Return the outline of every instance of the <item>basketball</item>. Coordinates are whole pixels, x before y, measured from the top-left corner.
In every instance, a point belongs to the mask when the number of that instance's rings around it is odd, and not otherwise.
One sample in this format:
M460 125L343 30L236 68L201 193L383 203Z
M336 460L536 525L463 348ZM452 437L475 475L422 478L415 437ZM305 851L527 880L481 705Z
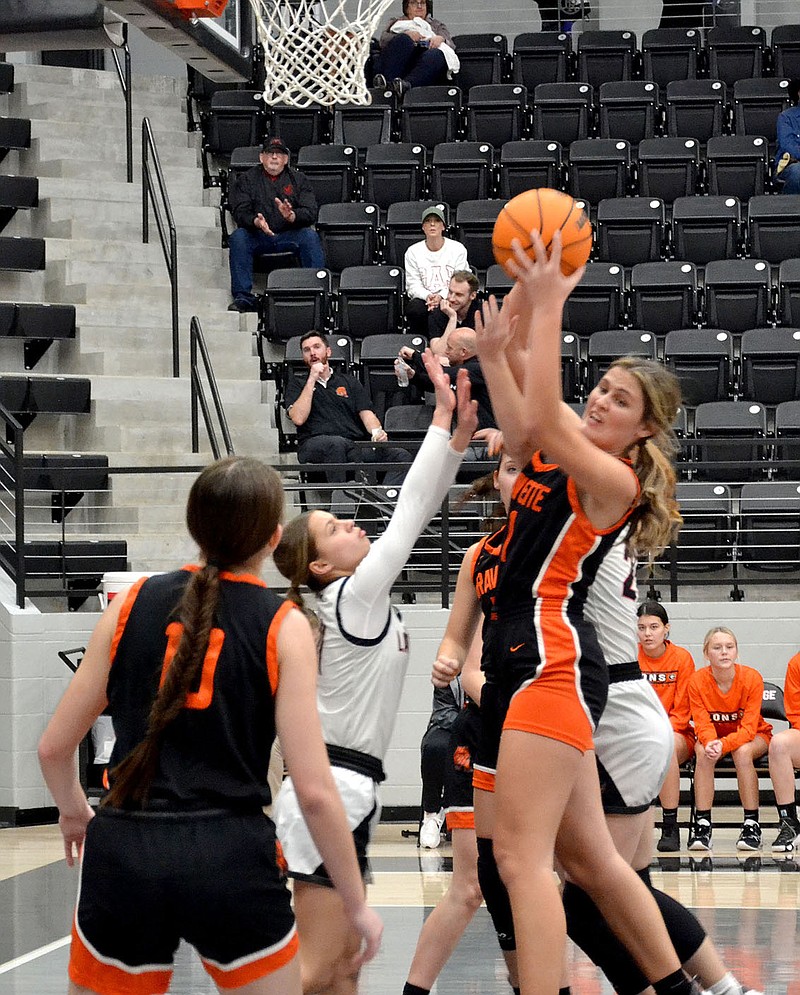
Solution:
M592 244L592 227L586 212L570 195L550 188L539 188L526 191L512 198L500 211L493 229L492 246L496 261L512 276L507 267L507 262L513 255L511 245L513 238L519 240L525 253L532 257L531 230L539 230L548 253L554 232L560 229L562 242L561 270L567 276L585 264L589 257Z

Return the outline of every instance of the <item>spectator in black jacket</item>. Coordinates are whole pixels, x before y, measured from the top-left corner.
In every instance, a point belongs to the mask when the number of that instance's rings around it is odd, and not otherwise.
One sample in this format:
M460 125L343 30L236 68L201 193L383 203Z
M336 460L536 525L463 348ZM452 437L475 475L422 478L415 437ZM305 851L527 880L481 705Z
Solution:
M290 251L296 252L303 267L325 268L325 260L319 236L312 226L317 219L318 206L312 186L304 174L288 167L289 149L279 137L272 137L265 142L259 157L261 163L241 174L231 186L230 210L238 227L229 238L232 303L227 310L244 312L257 310L256 299L252 292L254 255Z

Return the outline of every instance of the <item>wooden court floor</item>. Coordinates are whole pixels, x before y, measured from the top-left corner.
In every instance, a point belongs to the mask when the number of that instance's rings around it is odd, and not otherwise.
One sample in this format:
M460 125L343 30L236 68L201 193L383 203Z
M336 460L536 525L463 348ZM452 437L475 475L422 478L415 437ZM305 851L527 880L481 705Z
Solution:
M766 847L761 855L742 857L735 850L736 830L716 829L712 857L704 858L684 852L653 864L653 882L694 910L744 984L770 995L800 995L800 854L796 859L773 856L767 845L775 832L765 829ZM78 873L64 864L58 830L54 827L0 830L0 995L61 995L65 992L69 926ZM385 922L385 940L379 957L364 971L362 995L400 995L422 922L448 886L451 865L447 843L435 851L418 850L414 840L401 838L401 826L383 825L370 852L374 880L369 889L371 904L380 909ZM488 915L482 907L434 989L440 995L509 995L508 987ZM209 995L215 990L191 951L182 947L178 952L171 992L187 995ZM572 955L572 989L575 995L606 995L612 991L582 954Z

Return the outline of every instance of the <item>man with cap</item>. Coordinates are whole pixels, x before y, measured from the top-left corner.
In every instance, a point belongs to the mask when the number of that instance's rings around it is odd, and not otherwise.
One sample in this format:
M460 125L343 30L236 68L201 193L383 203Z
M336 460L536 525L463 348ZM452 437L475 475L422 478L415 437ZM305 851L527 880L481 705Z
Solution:
M431 205L423 210L421 224L425 239L413 244L406 250L404 262L405 268L407 302L405 310L411 333L428 335L428 312L438 309L442 300L446 298L448 285L453 272L468 269L466 248L460 242L444 237L445 217L443 206Z
M258 165L237 176L230 189L230 209L237 226L229 238L232 302L228 309L234 311L257 311L256 299L252 292L253 274L253 259L255 255L290 251L296 253L302 267L325 268L325 260L320 239L313 225L317 218L318 206L312 186L304 174L289 167L289 149L279 137L271 137L263 144Z

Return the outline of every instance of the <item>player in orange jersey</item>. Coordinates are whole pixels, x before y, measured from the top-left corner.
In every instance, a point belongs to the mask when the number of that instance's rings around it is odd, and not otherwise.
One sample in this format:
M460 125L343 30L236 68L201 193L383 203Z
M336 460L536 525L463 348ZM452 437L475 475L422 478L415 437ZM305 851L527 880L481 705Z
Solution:
M680 850L680 836L677 821L680 787L679 766L693 755L696 741L690 718L688 683L695 670L694 662L688 651L669 640L670 623L667 612L658 601L645 601L637 609L638 622L637 627L639 643L638 660L643 676L647 677L669 716L674 733L675 749L672 761L659 796L662 809L662 832L656 848L662 852L674 852Z
M711 811L714 795L714 768L722 756L731 754L735 764L740 797L744 810L744 822L737 844L739 850L757 850L761 848L758 777L753 762L768 752L773 727L760 716L763 697L763 679L756 669L738 664L738 645L734 632L719 625L708 631L703 644L703 654L709 665L697 671L688 683L692 719L697 737L694 783L695 797L694 821L690 832L689 849L710 851L712 834Z
M774 735L769 747L769 767L774 789L776 803L781 824L779 834L771 846L774 852L791 852L800 840L800 823L797 816L795 788L795 769L800 768L800 653L793 655L788 664L784 688L784 705L790 728Z

